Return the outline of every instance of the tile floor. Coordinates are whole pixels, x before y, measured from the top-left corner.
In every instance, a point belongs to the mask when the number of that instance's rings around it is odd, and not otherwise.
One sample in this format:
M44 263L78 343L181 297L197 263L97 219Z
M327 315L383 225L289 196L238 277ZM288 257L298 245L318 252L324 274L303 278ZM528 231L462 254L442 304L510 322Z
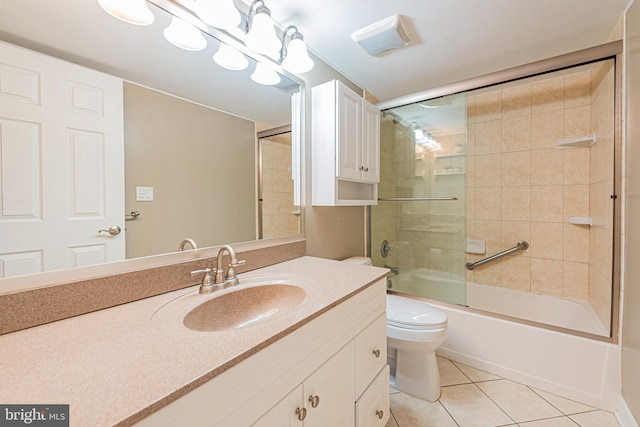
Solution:
M442 388L441 398L436 402L426 402L393 389L391 391L391 416L385 427L484 427L507 426L542 427L620 427L613 414L496 376L438 356Z

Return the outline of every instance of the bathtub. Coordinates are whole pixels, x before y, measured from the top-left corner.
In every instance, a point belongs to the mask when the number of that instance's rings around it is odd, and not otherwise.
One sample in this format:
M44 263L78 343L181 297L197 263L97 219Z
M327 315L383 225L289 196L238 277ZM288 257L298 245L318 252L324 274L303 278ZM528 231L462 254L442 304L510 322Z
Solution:
M486 315L450 304L443 304L435 299L430 301L446 313L449 321L448 337L436 353L451 359L539 389L610 411L616 410L621 387L620 370L621 351L618 345L534 326L505 319ZM437 297L426 295L430 292L443 298L437 298L455 304L462 294L468 298L472 307L516 317L526 316L528 320L545 323L562 323L564 327L573 329L586 328L602 331L602 326L588 306L573 301L471 283L465 287L461 277L419 268L415 272L389 276L390 291L410 294L431 299Z
M391 276L389 289L400 292L454 304L464 305L476 309L502 315L603 336L609 336L609 328L602 324L592 308L587 302L537 294L511 289L473 283L466 283L463 277L452 273L424 268L420 268L408 273L401 273L395 276Z

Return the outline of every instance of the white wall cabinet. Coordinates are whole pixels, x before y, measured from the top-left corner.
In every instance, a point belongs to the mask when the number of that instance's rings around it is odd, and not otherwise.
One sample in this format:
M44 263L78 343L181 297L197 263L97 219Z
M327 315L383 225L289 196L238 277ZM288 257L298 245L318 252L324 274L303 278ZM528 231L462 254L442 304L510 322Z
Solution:
M242 426L265 427L325 427L329 426L352 427L384 426L389 416L389 375L386 363L386 282L384 277L370 286L204 384L141 421L138 426L168 427L178 425L232 427Z
M368 205L377 204L377 189L380 178L380 117L378 108L338 81L333 80L312 88L312 204L327 206Z

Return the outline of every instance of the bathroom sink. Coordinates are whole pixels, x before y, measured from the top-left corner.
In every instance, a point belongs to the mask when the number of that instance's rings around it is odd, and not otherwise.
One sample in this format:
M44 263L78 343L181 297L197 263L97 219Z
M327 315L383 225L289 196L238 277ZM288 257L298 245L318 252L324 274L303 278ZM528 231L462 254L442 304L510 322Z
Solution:
M272 319L297 307L306 298L306 291L301 287L289 284L266 284L233 290L213 297L191 309L184 317L183 323L187 328L197 331L217 331L242 328Z

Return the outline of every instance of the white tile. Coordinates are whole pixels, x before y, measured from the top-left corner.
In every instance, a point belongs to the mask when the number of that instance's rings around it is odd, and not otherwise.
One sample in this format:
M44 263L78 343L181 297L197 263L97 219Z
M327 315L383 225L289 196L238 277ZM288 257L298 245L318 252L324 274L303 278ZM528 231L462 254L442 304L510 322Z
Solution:
M507 380L498 380L496 381L483 382L475 384L483 391L501 408L512 418L519 423L529 421L560 416L563 414L542 398L526 386Z
M430 402L410 396L404 393L390 394L391 406L391 411L396 420L399 427L457 427L455 422L439 402Z
M573 420L581 427L619 427L617 420L613 414L605 411L598 410L598 411L589 412L568 416Z
M399 427L399 426L395 419L392 410L392 412L385 426L386 427Z
M575 401L571 400L537 389L532 389L543 398L550 403L564 414L568 415L591 411L595 410L595 408L591 407Z
M444 407L451 415L460 427L475 427L500 426L513 424L514 420L511 419L474 384L466 384L447 387L443 387L440 401ZM400 427L404 427L401 422Z
M570 418L566 417L561 417L545 419L522 423L519 424L519 426L526 427L576 427L576 425Z
M502 378L495 375L463 364L458 362L453 362L471 381L475 382L497 380Z
M471 380L451 361L447 359L437 356L437 360L440 376L441 386L446 386L471 383Z

